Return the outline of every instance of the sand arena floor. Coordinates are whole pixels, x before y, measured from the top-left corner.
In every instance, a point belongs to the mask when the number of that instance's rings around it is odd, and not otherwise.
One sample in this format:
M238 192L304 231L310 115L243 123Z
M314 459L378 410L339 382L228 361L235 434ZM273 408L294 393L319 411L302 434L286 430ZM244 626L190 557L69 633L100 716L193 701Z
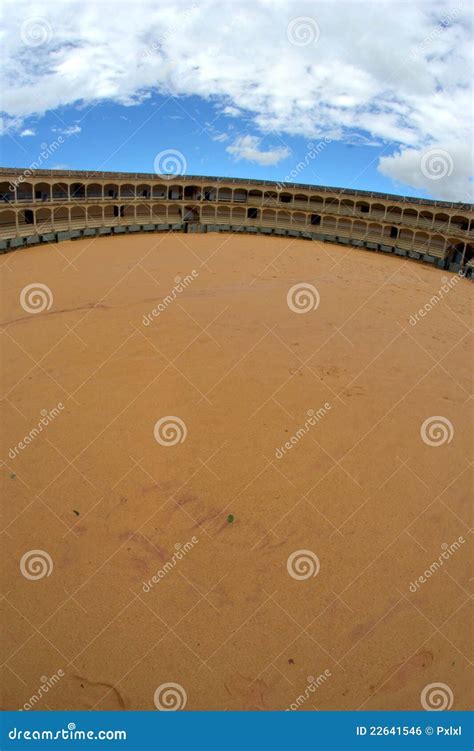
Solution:
M447 706L466 710L472 700L470 481L470 282L462 279L440 296L443 272L415 263L358 250L289 239L211 234L207 235L143 235L96 239L22 250L3 257L4 299L4 445L4 580L3 707L49 709L152 709L169 703L191 710L362 709L420 709L437 682ZM436 294L429 313L412 326L408 320ZM313 284L306 296L288 290L300 283ZM45 284L35 302L27 286Z

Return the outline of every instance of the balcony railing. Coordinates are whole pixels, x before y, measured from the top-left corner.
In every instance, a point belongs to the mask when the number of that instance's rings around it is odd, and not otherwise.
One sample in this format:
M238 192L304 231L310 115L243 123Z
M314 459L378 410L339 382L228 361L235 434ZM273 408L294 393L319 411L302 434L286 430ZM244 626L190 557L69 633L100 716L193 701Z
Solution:
M275 212L275 216L262 215L255 221L259 224L270 224L277 227L281 223L292 226L309 226L313 231L317 227L330 233L347 231L345 227L336 225L336 220L331 221L331 217L345 216L348 221L361 220L368 222L380 222L383 226L396 225L402 228L409 228L412 232L421 231L454 235L464 239L474 238L474 229L464 229L458 225L447 222L432 220L425 217L393 216L377 209L367 212L354 207L341 205L332 207L329 205L318 207L303 201L286 202L257 196L242 197L237 200L226 197L199 200L191 197L170 199L163 196L141 196L137 195L105 196L94 194L81 196L57 196L41 198L34 198L19 197L16 202L6 201L0 204L0 209L7 209L16 205L24 207L29 204L34 210L40 207L61 205L72 206L77 204L108 205L112 203L124 203L129 205L150 204L150 209L155 202L163 203L164 208L170 204L196 202L201 206L216 207L223 204L230 205L234 210L237 206L252 207ZM304 211L307 221L312 213L321 216L322 224L313 226L308 222L296 222L282 218L281 213L294 211ZM243 222L242 218L234 216L227 218L207 216L203 213L202 217L208 221ZM181 217L177 216L173 221L181 221ZM162 216L157 221L167 221ZM354 237L357 230L351 230Z

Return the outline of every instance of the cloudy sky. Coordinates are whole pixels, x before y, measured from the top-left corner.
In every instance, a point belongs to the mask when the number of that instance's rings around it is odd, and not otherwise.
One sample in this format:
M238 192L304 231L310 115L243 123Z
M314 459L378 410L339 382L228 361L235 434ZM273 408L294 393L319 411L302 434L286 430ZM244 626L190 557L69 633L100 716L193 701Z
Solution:
M232 0L126 0L68 0L33 2L3 0L2 165L26 167L39 162L45 168L96 169L130 171L185 171L190 174L231 175L393 192L466 202L473 202L472 163L472 2L445 2L332 0L327 2Z

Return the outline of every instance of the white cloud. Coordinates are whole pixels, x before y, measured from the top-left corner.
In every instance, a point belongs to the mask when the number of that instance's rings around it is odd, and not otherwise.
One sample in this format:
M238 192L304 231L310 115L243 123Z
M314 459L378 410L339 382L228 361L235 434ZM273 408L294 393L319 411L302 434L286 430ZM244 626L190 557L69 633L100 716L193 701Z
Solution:
M264 150L260 149L261 139L255 136L246 135L244 136L238 136L232 144L226 148L226 151L238 160L242 159L262 165L267 166L274 166L291 154L290 150L286 147L277 147L273 149Z
M212 136L212 140L216 141L217 142L223 142L228 140L229 138L228 134L224 133L219 133L217 134Z
M301 0L274 2L254 0L250 12L241 4L210 0L200 0L200 4L167 0L153 3L134 0L132 14L128 2L84 0L60 0L48 3L25 0L6 0L2 7L5 30L3 42L4 74L3 95L4 127L18 129L26 117L76 103L91 105L106 100L132 106L144 100L152 91L179 96L184 109L191 94L214 102L220 117L245 117L247 126L263 134L276 131L282 139L296 134L310 140L326 137L352 142L360 135L372 142L382 142L391 157L380 162L382 172L415 188L425 187L433 196L465 198L472 193L462 152L472 130L472 15L469 3L450 0L404 2L400 0L335 0L324 3ZM453 152L454 170L446 180L423 184L414 164L423 151L432 147ZM313 17L317 24L317 34L310 34L308 44L302 32L292 42L287 33L289 22L300 17ZM42 27L30 29L31 19L37 24L42 17Z
M436 195L439 199L472 203L472 189L473 159L472 150L469 142L463 143L456 141L451 142L445 141L442 148L438 145L423 149L403 148L391 156L381 158L379 164L379 171L405 186L412 186Z
M23 130L20 132L20 137L28 137L35 136L36 134L36 132L32 129L28 128Z
M69 136L76 135L81 132L82 128L76 124L75 125L63 127L64 128L54 127L53 126L52 131L56 133L61 133L59 134Z
M227 105L222 110L223 114L232 117L238 117L244 114L243 113L239 108L233 106Z

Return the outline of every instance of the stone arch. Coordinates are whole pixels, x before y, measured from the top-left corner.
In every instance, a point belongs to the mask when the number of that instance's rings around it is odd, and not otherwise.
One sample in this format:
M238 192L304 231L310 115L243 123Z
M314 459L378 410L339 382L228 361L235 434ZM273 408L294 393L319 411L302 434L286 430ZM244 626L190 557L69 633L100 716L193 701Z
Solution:
M137 198L144 199L150 199L152 190L150 184L145 183L141 183L136 186L136 194Z
M87 199L102 199L103 195L102 185L98 183L88 183L86 186L86 195Z
M355 210L357 214L370 214L370 205L367 201L361 200L360 200L356 202L355 206Z
M450 220L450 226L452 230L467 231L469 228L469 221L467 217L460 215L453 215Z
M446 241L444 237L438 234L436 234L431 236L429 243L428 250L429 254L442 258L445 254Z
M183 200L183 185L175 183L168 185L168 200Z
M385 206L380 203L372 203L370 213L370 218L373 219L383 220L385 216Z
M306 222L307 216L305 213L301 212L293 212L291 218L291 224L297 226L301 227L305 227L306 226Z
M354 213L355 205L354 201L350 199L345 198L340 201L340 208L341 214L349 215L353 215Z
M236 208L232 208L232 222L236 221L240 223L241 223L245 222L246 216L246 211L244 207L234 207ZM211 207L207 207L205 208L209 208Z
M232 189L231 189L227 187L219 187L217 200L220 201L231 202L232 200Z
M262 212L262 223L264 226L268 225L272 225L276 223L277 213L275 210L271 209L263 209Z
M234 202L243 203L247 202L248 193L247 190L238 188L240 189L234 189L233 200Z
M105 183L103 191L105 200L113 200L118 198L119 194L119 188L118 184L114 183Z
M39 233L46 233L52 231L52 213L50 208L39 208L35 210L35 217L36 231Z
M217 199L217 190L215 186L205 186L202 191L202 200L204 201L208 201L215 202Z
M419 232L415 232L414 239L414 250L421 253L426 254L428 253L429 244L430 238L429 234L425 232L417 231Z
M215 220L216 213L216 209L215 206L211 205L202 205L201 212L201 216L203 221L205 220L209 221L210 219Z
M434 221L434 228L437 230L442 230L446 231L448 229L449 219L449 215L443 212L439 212L435 214Z
M174 204L170 204L167 208L167 219L169 223L177 224L182 222L181 206Z
M60 206L53 209L54 224L54 228L58 230L65 230L69 229L69 209L65 206Z
M280 210L277 213L277 224L281 224L285 226L290 224L291 220L291 216L289 212Z
M167 215L166 206L162 204L152 204L152 218L154 222L159 223L167 223Z
M82 206L72 206L70 213L71 228L82 228L86 226L86 209Z
M137 220L145 220L149 224L151 213L149 205L143 203L139 203L136 207L136 211L135 213Z
M396 206L388 206L386 213L386 221L390 223L400 223L402 216L402 211L400 207Z
M162 183L153 184L152 189L152 200L162 200L166 199L168 186Z
M16 192L18 201L32 201L34 196L33 189L33 183L26 181L20 181L17 185Z
M93 226L91 227L100 226L103 224L103 211L101 206L97 205L87 206L87 222L88 226Z
M228 223L230 222L231 214L231 210L229 206L218 206L217 208L217 212L216 216L217 220L220 220L226 222L224 223Z
M44 201L51 201L51 184L44 182L34 182L34 195L35 201L39 202Z
M352 229L352 220L345 218L339 218L337 221L337 234L345 237L350 238Z
M16 235L16 212L12 209L0 209L0 231L3 236L8 237L12 237Z
M260 204L262 202L263 198L263 192L260 190L255 189L251 189L248 193L248 202L251 203L256 203Z
M85 199L85 187L84 183L77 182L79 183L72 183L70 189L71 199L75 200Z
M52 188L52 197L54 201L67 201L69 194L68 187L67 183L63 182L56 182L58 183L53 183Z

